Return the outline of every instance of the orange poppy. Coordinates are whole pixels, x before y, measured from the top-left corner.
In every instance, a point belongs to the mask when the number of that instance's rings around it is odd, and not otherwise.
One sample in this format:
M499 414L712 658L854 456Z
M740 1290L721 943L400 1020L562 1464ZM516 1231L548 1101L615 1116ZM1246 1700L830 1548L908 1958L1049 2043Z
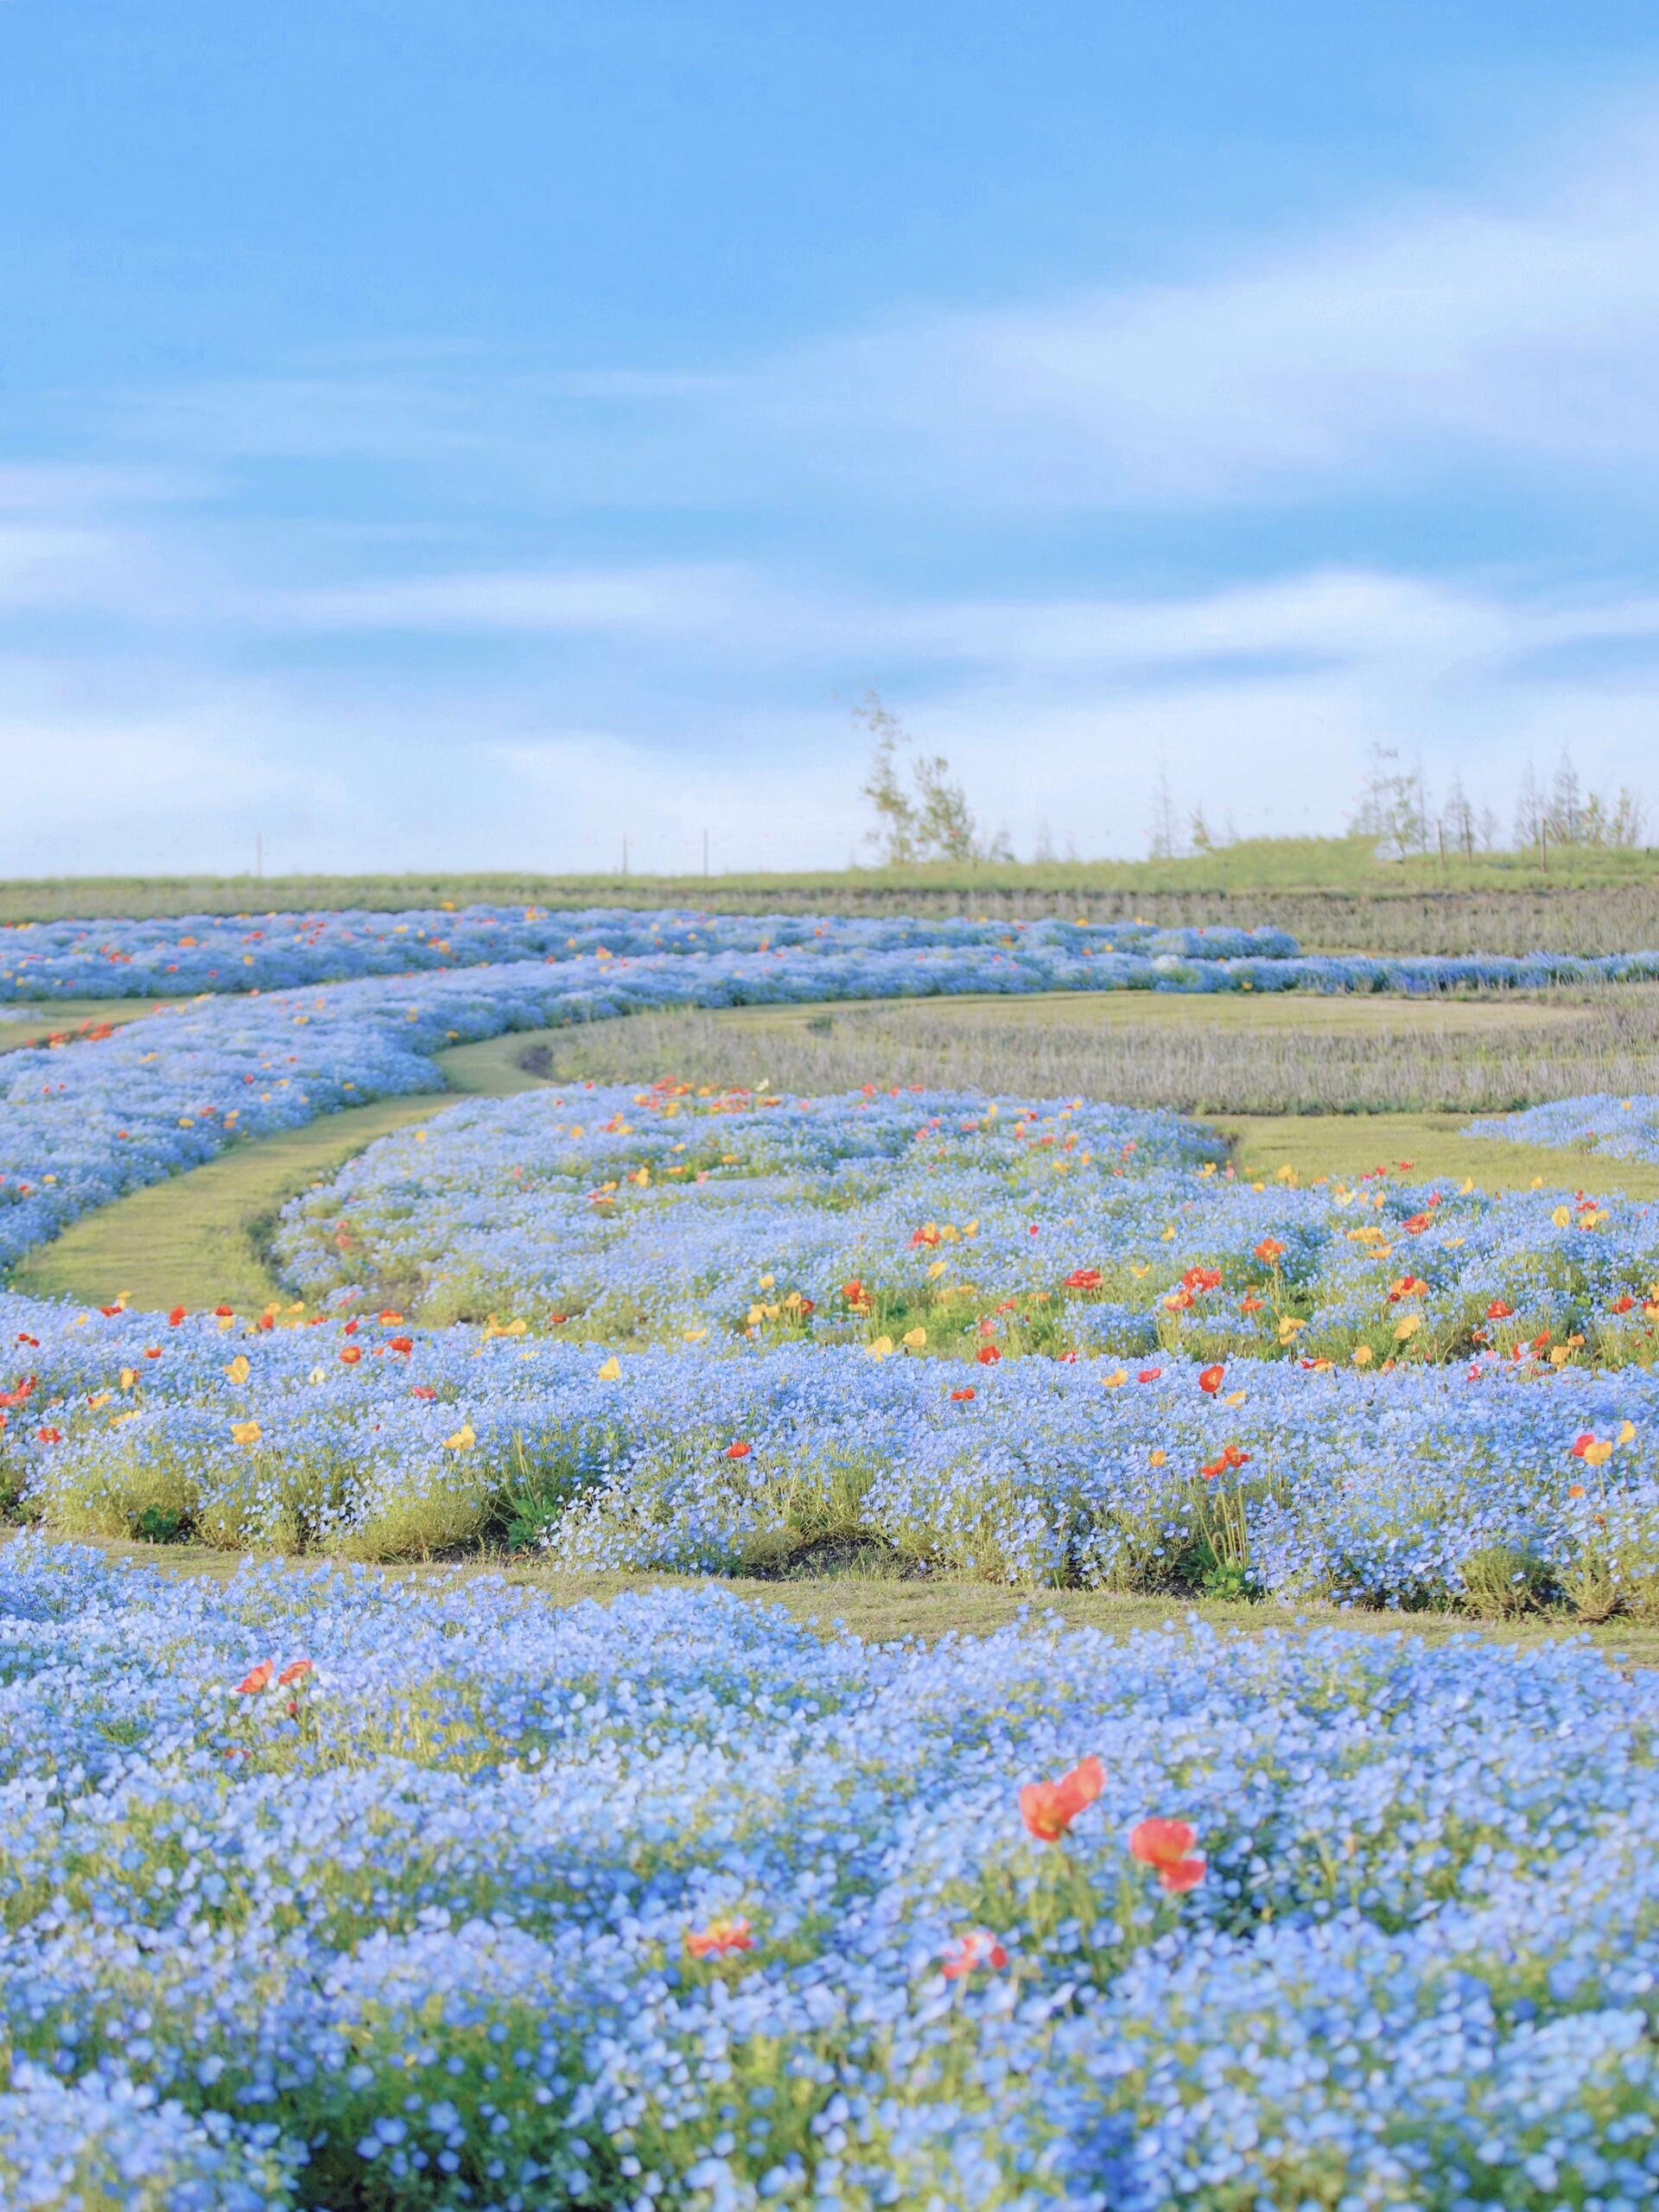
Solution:
M1130 1836L1130 1852L1136 1859L1154 1869L1165 1890L1177 1895L1195 1888L1205 1878L1207 1865L1204 1856L1191 1853L1197 1833L1185 1821L1155 1818L1140 1823Z
M1027 1783L1020 1790L1019 1805L1025 1825L1033 1838L1048 1842L1058 1842L1081 1812L1096 1801L1104 1789L1104 1770L1098 1758L1090 1756L1058 1781Z

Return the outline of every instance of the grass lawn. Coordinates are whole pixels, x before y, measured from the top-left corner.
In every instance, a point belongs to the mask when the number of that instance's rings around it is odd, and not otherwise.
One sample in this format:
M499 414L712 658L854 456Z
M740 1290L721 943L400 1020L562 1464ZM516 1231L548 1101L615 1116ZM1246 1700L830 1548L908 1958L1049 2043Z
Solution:
M20 1019L0 1019L0 1052L45 1042L53 1035L66 1034L72 1038L83 1027L105 1023L121 1025L154 1014L164 1002L147 997L109 1000L67 999L47 1005L31 1004L16 1008Z
M944 893L970 914L988 894L1049 894L1060 912L1067 898L1096 892L1255 893L1311 889L1375 899L1429 898L1469 890L1532 893L1652 883L1659 873L1659 851L1598 847L1554 848L1543 861L1536 851L1435 855L1395 861L1379 860L1368 837L1249 838L1181 859L1134 861L951 862L790 874L740 871L712 876L601 874L553 876L521 873L269 877L87 877L10 880L0 884L0 920L277 912L363 907L389 911L452 902L534 903L550 906L664 905L704 910L741 898L760 911L768 897L792 902L814 893L832 902L864 893L894 902L906 893Z
M1323 1177L1351 1179L1385 1165L1391 1169L1409 1160L1412 1181L1458 1182L1471 1178L1478 1190L1510 1191L1530 1189L1538 1178L1546 1188L1582 1189L1599 1197L1618 1194L1641 1200L1659 1199L1659 1167L1585 1150L1571 1151L1466 1138L1460 1134L1467 1118L1458 1114L1378 1114L1345 1116L1212 1116L1212 1123L1230 1139L1239 1172L1253 1179L1271 1179L1281 1166L1294 1166L1303 1183Z
M988 1635L1027 1616L1057 1616L1067 1624L1124 1635L1195 1618L1221 1631L1257 1633L1277 1629L1298 1633L1333 1627L1374 1632L1404 1632L1433 1643L1476 1634L1516 1649L1574 1637L1633 1666L1659 1666L1659 1624L1618 1619L1590 1626L1560 1616L1538 1615L1487 1624L1461 1615L1239 1603L1176 1596L1122 1595L1101 1591L1029 1591L949 1579L913 1582L856 1574L823 1579L779 1580L612 1572L571 1574L514 1558L492 1558L452 1565L366 1567L360 1572L413 1579L448 1574L497 1575L510 1586L537 1591L555 1605L609 1601L626 1592L666 1588L726 1590L744 1599L778 1605L798 1619L828 1634L836 1624L869 1641L914 1637L928 1642L948 1634ZM258 1555L214 1551L198 1545L163 1545L77 1538L117 1560L225 1581Z

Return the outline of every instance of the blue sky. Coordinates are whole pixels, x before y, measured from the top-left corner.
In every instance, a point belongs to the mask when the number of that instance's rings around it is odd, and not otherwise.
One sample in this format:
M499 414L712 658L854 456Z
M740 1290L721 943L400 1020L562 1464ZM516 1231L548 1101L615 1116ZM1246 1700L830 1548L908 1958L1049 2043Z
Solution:
M858 836L863 747L847 706L873 685L1027 852L1044 822L1085 855L1143 850L1160 761L1179 799L1251 830L1338 827L1373 742L1463 778L1505 818L1528 755L1659 792L1659 15L1638 5L1163 4L579 5L499 0L0 1L0 870L236 868L263 835L268 868L559 868L691 866L709 829L717 867L841 865Z

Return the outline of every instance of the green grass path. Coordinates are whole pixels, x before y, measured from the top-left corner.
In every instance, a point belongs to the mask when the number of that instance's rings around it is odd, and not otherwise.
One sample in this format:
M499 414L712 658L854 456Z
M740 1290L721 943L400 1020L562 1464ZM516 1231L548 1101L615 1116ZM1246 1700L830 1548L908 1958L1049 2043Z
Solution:
M1618 1619L1590 1626L1562 1616L1538 1615L1486 1624L1463 1615L1230 1602L1195 1598L1071 1590L1026 1590L944 1578L919 1581L861 1576L781 1580L620 1572L568 1573L519 1559L493 1557L457 1563L370 1567L362 1572L417 1580L451 1575L497 1575L509 1586L537 1591L556 1606L610 1601L624 1592L660 1589L721 1589L745 1599L777 1605L826 1635L837 1623L866 1640L934 1639L947 1634L988 1636L1020 1618L1054 1616L1069 1624L1122 1636L1193 1618L1221 1631L1308 1633L1323 1629L1403 1633L1432 1643L1477 1635L1517 1651L1571 1637L1588 1643L1613 1660L1644 1667L1659 1665L1659 1622ZM242 1566L263 1564L255 1555L213 1551L199 1545L156 1545L114 1540L76 1539L124 1563L219 1581L228 1580ZM295 1564L308 1570L321 1563L308 1559Z
M238 1144L203 1166L137 1192L81 1218L56 1240L26 1255L10 1277L11 1287L28 1294L103 1304L124 1295L135 1307L162 1311L179 1302L194 1308L221 1303L257 1310L281 1292L264 1258L266 1240L286 1199L335 1173L348 1160L380 1136L428 1119L469 1096L506 1096L539 1083L516 1065L524 1039L512 1033L436 1056L450 1090L388 1100L331 1115L296 1129Z

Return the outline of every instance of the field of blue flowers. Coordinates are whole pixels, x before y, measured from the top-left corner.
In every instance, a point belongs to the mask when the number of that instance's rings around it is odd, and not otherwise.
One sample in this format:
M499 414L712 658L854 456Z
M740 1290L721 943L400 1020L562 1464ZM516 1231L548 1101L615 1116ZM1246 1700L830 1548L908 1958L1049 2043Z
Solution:
M830 946L846 953L980 952L995 970L999 950L1096 962L1081 986L1061 966L1049 988L1421 993L1459 989L1497 989L1659 979L1659 950L1604 955L1304 956L1290 935L1275 928L1166 927L1136 922L728 915L630 909L546 910L482 906L437 909L0 924L0 1001L264 992L325 983L528 962L552 963L771 952L785 956ZM999 988L994 980L959 988Z
M1508 1141L1599 1151L1611 1158L1659 1162L1659 1096L1618 1096L1592 1095L1555 1101L1503 1119L1479 1122L1471 1126L1471 1133Z
M0 2202L36 2212L460 2208L1077 2208L1096 2211L1639 2207L1659 2199L1659 1683L1569 1644L1524 1653L1340 1631L1218 1638L1193 1626L1122 1643L1042 1624L931 1649L824 1640L720 1592L640 1594L568 1612L478 1576L398 1581L340 1565L248 1567L227 1588L123 1567L53 1538L131 1535L365 1561L512 1548L566 1567L789 1572L851 1546L907 1574L1401 1608L1659 1614L1659 1226L1649 1207L1578 1189L1491 1195L1389 1161L1351 1183L1248 1182L1201 1125L1096 1103L905 1090L799 1100L659 1084L465 1103L383 1142L288 1209L275 1246L290 1294L260 1313L89 1308L0 1294L0 1505L29 1526L0 1556ZM1274 944L1043 926L470 915L137 925L10 934L6 988L157 987L211 995L92 1040L7 1054L0 1084L0 1261L125 1191L350 1103L434 1090L445 1044L652 1007L1069 988L1376 988ZM1655 1102L1584 1099L1492 1126L1536 1141L1651 1141Z
M251 1571L225 1591L20 1543L1 1560L5 2089L0 2095L0 2196L17 2207L531 2207L1085 2208L1643 2206L1658 2196L1659 1677L1626 1675L1572 1646L1519 1654L1333 1632L1222 1638L1190 1628L1119 1643L1037 1624L935 1649L829 1642L722 1596L655 1595L559 1614L503 1588Z

